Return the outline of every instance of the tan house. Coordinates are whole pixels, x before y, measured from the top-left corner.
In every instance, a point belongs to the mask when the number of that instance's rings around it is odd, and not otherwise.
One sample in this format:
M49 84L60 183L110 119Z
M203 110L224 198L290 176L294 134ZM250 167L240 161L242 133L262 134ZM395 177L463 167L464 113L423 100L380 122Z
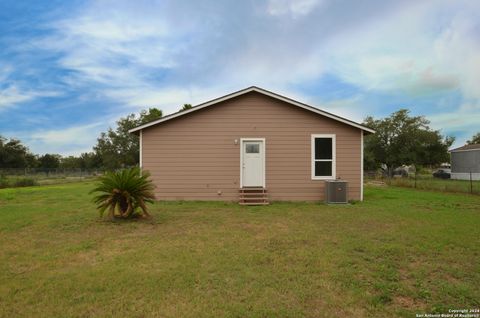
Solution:
M340 179L348 181L348 200L363 200L363 135L375 132L360 124L266 90L256 87L250 87L204 103L187 110L178 112L130 130L140 136L140 166L150 172L156 186L156 197L161 200L217 200L247 202L244 196L257 197L262 201L251 201L267 203L271 200L304 201L319 201L324 199L325 180Z

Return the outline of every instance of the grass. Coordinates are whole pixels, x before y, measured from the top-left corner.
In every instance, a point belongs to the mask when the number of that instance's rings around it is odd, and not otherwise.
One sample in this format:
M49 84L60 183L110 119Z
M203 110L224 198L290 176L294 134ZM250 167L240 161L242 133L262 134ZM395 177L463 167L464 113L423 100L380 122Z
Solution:
M45 170L32 168L33 169L23 169L11 168L1 169L0 167L0 188L7 188L40 185L52 185L70 183L75 183L85 181L94 181L98 176L103 174L103 171L98 170L67 169L49 169Z
M378 317L393 316L414 317L416 313L446 312L451 309L480 307L480 197L391 187L366 187L365 202L342 206L302 203L277 203L263 207L246 207L233 204L209 202L159 202L152 207L153 221L111 222L100 221L88 194L93 185L88 182L60 185L0 190L0 317L149 317L312 317L325 316Z
M55 185L59 184L72 183L76 183L84 181L91 181L96 179L96 176L60 176L48 177L32 175L31 176L11 175L0 175L0 189L6 188L10 188L32 186Z
M98 177L94 176L61 176L63 177L44 178L40 178L36 179L39 185L56 185L70 183L75 183L94 180Z
M4 188L23 187L38 185L38 183L35 179L27 177L21 177L17 176L13 177L6 177L2 175L0 175L0 189Z

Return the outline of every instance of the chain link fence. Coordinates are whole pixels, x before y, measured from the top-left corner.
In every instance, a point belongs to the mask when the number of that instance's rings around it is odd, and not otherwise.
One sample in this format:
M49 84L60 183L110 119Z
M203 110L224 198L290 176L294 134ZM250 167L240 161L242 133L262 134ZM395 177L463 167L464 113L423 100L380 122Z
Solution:
M103 174L105 170L99 169L82 169L78 168L74 169L68 169L56 168L52 169L38 168L0 168L0 188L17 187L37 185L43 185L65 183L91 180Z
M421 174L411 173L407 175L397 175L390 177L380 172L374 171L368 171L363 175L366 183L381 185L380 184L403 187L446 192L466 193L480 195L480 181L470 180L471 179L463 180L459 180L435 178L430 174Z
M0 168L0 175L7 176L22 176L36 178L40 179L43 178L52 178L75 177L92 177L101 175L105 172L100 169L87 169L75 168L71 169L55 168L3 168L5 169Z

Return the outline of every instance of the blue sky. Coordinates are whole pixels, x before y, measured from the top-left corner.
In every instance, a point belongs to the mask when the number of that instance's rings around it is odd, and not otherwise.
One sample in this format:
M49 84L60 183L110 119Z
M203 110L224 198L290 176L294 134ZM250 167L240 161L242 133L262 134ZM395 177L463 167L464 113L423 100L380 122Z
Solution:
M76 154L91 150L100 132L113 125L119 117L152 106L160 108L167 114L175 111L184 103L195 104L252 85L263 87L357 121L362 121L365 116L383 117L400 108L409 108L414 115L427 115L432 127L457 138L456 145L460 145L480 129L480 1L388 1L296 0L236 1L19 1L1 0L0 5L0 135L19 138L36 153Z

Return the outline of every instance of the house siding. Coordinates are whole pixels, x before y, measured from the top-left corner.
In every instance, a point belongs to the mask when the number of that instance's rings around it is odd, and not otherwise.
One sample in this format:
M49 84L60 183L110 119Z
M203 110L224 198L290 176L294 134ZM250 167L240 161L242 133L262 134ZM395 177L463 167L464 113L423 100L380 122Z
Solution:
M461 151L455 152L451 152L451 168L452 172L457 173L480 173L480 149L478 150Z
M238 200L238 190L240 186L240 138L265 138L266 166L266 186L271 200L317 201L324 199L324 180L311 180L311 134L336 134L336 176L349 182L349 200L361 200L361 133L359 129L316 114L256 92L251 92L184 116L142 130L142 168L151 172L156 188L157 198L161 200L222 200L231 201Z
M473 181L474 180L480 180L480 149L476 150L461 151L451 152L451 179L470 180L471 177Z

